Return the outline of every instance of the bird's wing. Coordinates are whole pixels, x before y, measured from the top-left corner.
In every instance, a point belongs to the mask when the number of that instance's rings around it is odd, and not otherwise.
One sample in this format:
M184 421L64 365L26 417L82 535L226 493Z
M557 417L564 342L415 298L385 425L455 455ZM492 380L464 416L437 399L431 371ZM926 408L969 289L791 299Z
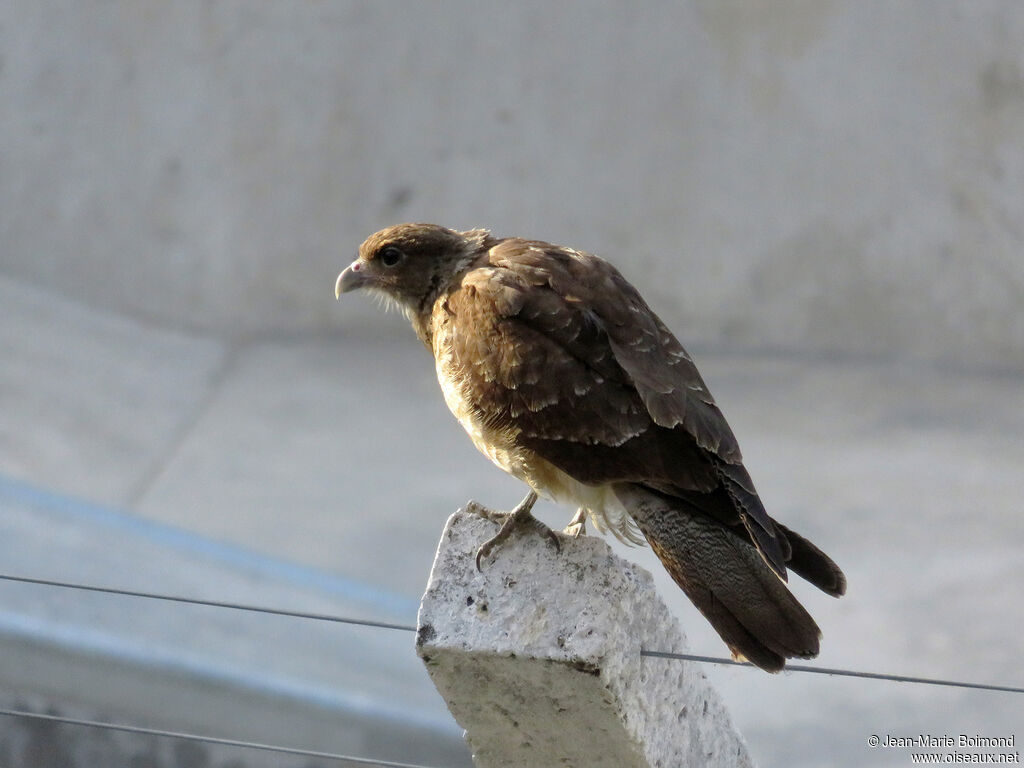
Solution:
M741 456L737 441L688 353L645 302L636 289L609 263L593 255L531 241L507 240L492 248L491 263L508 269L532 286L547 289L561 299L564 304L588 316L603 330L607 347L643 401L652 421L669 430L681 425L701 447L728 463L740 463Z
M473 406L477 420L496 430L514 434L516 444L533 452L581 482L592 485L624 481L645 482L708 492L720 483L695 442L685 434L657 426L631 379L619 363L599 320L584 306L499 264L478 266L463 277L459 288L448 295L441 310L434 310L439 322L452 323L451 352L463 394Z
M580 481L590 484L631 481L674 494L696 492L689 501L729 526L742 523L772 569L785 579L784 547L741 462L739 445L689 355L637 292L613 266L595 256L535 241L505 240L490 249L486 264L465 275L461 289L450 297L455 353L481 415L493 424L516 429L519 442Z
M590 254L527 241L505 241L491 250L491 261L510 270L532 285L550 290L569 306L587 314L601 327L616 363L626 374L656 424L667 429L682 426L696 441L698 445L728 463L739 463L742 457L736 440L688 353L645 302L636 289L609 263Z

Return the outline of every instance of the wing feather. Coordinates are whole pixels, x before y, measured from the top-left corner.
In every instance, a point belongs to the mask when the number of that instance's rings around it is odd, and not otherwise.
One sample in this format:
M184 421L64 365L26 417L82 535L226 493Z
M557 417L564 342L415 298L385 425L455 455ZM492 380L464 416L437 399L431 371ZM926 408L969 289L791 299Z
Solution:
M490 262L522 277L531 286L547 289L568 306L580 308L604 331L605 342L602 347L610 352L641 398L654 422L668 430L680 425L704 448L730 463L739 463L742 459L738 443L688 353L645 302L636 289L609 263L591 254L555 247L535 241L505 240L490 250Z
M453 323L452 353L465 377L463 384L483 421L516 436L515 441L584 483L636 482L682 498L730 527L741 526L772 568L785 579L784 550L743 466L737 441L687 352L628 282L610 264L592 255L533 241L515 239L498 242L463 278L459 288L447 297L446 322Z
M448 296L446 320L454 325L450 350L463 376L462 385L481 420L504 433L514 433L517 444L536 453L582 483L597 485L612 482L657 482L673 488L709 491L719 484L712 467L690 437L656 425L624 369L617 362L601 325L583 308L505 268L481 266L468 274L457 291Z

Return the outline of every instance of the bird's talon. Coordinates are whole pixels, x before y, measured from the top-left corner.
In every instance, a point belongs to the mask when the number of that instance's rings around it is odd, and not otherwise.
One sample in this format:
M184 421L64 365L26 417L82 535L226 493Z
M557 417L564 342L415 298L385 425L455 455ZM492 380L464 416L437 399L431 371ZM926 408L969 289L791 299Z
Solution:
M588 511L584 508L579 508L573 518L563 531L567 535L575 539L581 535L585 535L586 531L586 522Z
M517 528L532 528L550 539L559 553L561 549L561 544L556 533L543 523L532 516L531 510L537 497L532 491L525 499L510 512L496 512L488 509L474 502L467 504L467 511L474 513L496 522L500 522L501 526L496 534L491 538L483 543L476 553L475 563L478 571L482 571L481 563L493 550L500 543L508 539Z
M560 541L556 532L545 526L547 536L551 540L554 545L556 549L556 553L561 554L561 545Z
M496 523L503 524L512 513L493 510L475 501L471 500L465 505L464 510L468 513Z

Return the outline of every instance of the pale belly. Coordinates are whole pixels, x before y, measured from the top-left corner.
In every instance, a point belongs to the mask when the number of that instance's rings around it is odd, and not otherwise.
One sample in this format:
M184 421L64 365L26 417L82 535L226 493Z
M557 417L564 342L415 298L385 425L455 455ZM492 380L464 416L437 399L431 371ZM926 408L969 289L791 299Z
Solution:
M591 521L600 532L608 531L626 543L643 544L644 540L610 484L590 485L579 482L535 453L516 445L517 432L513 430L496 430L478 420L473 408L458 383L458 377L452 374L450 357L439 353L436 357L436 371L446 404L472 440L477 449L503 470L527 484L539 495L557 503L587 510Z

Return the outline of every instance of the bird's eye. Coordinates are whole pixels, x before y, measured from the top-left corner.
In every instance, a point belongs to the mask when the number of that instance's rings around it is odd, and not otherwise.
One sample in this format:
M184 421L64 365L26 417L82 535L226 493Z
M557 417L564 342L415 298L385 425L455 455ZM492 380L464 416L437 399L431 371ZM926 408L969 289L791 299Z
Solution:
M405 254L395 246L388 246L381 250L378 256L382 264L386 267L393 267L403 260Z

